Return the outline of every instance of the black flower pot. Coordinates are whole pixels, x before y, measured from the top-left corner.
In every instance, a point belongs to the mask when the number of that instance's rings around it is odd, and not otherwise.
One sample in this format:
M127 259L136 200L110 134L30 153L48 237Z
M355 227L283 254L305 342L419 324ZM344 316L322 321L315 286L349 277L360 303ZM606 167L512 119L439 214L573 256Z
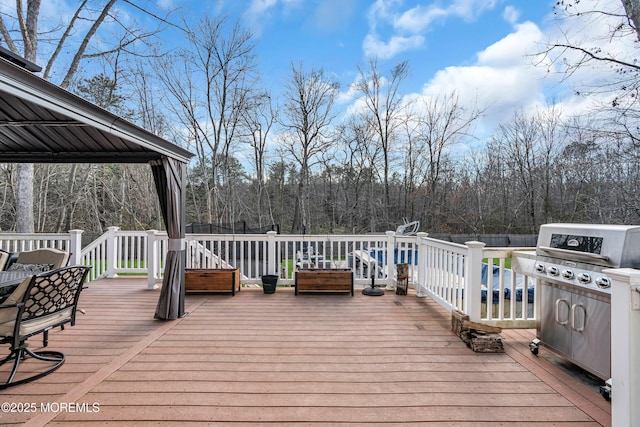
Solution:
M268 294L275 293L277 285L278 277L277 275L263 275L261 279L262 279L263 290L265 294Z

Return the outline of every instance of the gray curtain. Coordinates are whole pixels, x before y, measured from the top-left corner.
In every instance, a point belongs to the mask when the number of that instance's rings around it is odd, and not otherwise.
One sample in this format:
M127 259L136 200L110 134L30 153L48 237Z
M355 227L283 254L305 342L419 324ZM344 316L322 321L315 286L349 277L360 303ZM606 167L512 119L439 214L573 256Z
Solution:
M185 239L185 192L186 164L170 158L164 157L160 160L154 160L150 162L162 213L169 240L168 249L166 257L162 287L155 315L155 319L170 320L184 316L184 284L185 278L184 271L186 262Z

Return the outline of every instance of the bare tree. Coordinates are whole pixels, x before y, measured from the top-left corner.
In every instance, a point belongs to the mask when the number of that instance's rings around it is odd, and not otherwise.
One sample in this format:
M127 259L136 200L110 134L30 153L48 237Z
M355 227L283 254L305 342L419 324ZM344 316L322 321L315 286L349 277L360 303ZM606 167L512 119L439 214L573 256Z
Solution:
M622 0L621 3L566 1L558 2L554 7L561 31L557 37L548 41L546 48L538 54L539 64L544 64L548 69L557 71L565 81L574 83L576 95L588 97L598 105L599 111L609 118L609 126L624 126L632 139L640 141L640 130L633 126L628 126L628 122L635 123L640 117L638 103L640 99L640 65L637 60L639 43L637 26L640 15L639 0ZM598 76L595 82L591 76Z
M638 36L635 19L638 19L638 0L622 0L622 6L614 7L612 2L593 2L565 1L557 2L554 8L561 30L556 38L548 41L546 49L539 53L539 63L547 66L556 65L559 71L569 78L581 69L601 63L617 72L617 81L622 82L638 79L634 74L622 71L640 70L634 55L628 55L629 52L619 48L622 43L631 37L637 40ZM583 36L587 33L588 37Z
M417 192L420 185L422 184L421 179L427 167L427 156L423 156L424 144L424 138L421 137L420 129L420 125L416 117L410 116L403 123L401 129L401 138L403 142L404 161L403 162L403 204L402 202L404 216L413 220L419 219L419 210L417 204Z
M520 192L513 192L514 196L521 201L521 208L525 214L522 218L526 223L528 232L535 233L539 224L536 206L538 190L538 146L540 138L540 123L534 118L526 115L519 111L514 114L513 119L500 125L499 133L495 136L495 141L500 144L504 154L513 178L518 184Z
M562 115L562 109L556 105L553 105L548 108L537 113L536 117L540 124L540 160L537 164L541 170L541 185L540 183L542 203L541 223L547 223L553 218L554 210L553 202L554 166L556 160L564 144L564 127L561 119Z
M391 206L390 191L391 158L395 133L404 118L402 96L400 89L403 82L408 75L409 69L407 61L400 62L393 68L388 78L383 75L378 68L377 59L371 59L368 63L366 69L360 69L360 77L355 87L364 102L369 119L376 132L377 142L382 147L385 214L387 222L389 218L389 210Z
M284 131L283 137L288 152L300 168L297 186L295 207L291 228L292 232L303 230L306 225L304 220L308 217L306 195L305 189L309 179L311 169L318 160L318 155L329 149L332 141L328 133L335 114L332 109L338 94L339 84L327 77L322 69L305 72L301 63L298 67L291 63L291 75L286 85L284 93L285 98L281 121Z
M258 216L258 227L263 227L263 213L267 210L270 224L274 224L273 214L271 209L269 197L265 189L266 167L266 156L267 142L272 128L277 118L277 112L268 93L261 93L254 97L252 102L248 103L248 107L242 114L242 120L247 137L247 142L251 149L255 175L257 196L256 205Z
M251 33L242 29L238 23L228 27L226 18L214 20L204 17L195 28L187 33L189 45L173 55L167 55L159 59L160 77L170 96L167 101L169 107L187 129L190 143L197 153L201 172L210 174L210 182L203 182L207 192L207 212L208 222L219 222L226 219L231 223L235 220L232 209L232 193L223 194L221 189L231 190L230 173L232 147L243 138L242 119L252 104L256 79L254 45Z
M377 165L381 156L381 145L370 143L375 137L375 131L371 126L369 121L363 115L353 115L337 129L338 141L344 154L342 185L344 189L344 198L343 205L347 208L348 228L354 232L368 231L373 232L378 231L380 214L384 209L379 185L382 179L378 172Z
M444 201L447 192L439 191L442 175L448 162L448 157L457 145L464 143L473 138L471 131L473 125L481 115L481 111L476 108L467 108L460 103L458 94L453 92L442 96L425 97L416 106L416 110L414 114L416 122L416 144L419 146L413 149L422 160L419 164L423 165L420 184L425 201L422 211L432 213L427 219L433 220L436 212L446 212L446 205Z

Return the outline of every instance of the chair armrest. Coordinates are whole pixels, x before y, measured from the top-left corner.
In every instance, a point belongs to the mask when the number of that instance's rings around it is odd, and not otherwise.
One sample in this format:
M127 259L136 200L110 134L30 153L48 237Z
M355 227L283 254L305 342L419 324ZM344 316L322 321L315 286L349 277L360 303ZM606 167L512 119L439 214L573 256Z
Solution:
M7 304L9 305L2 304L0 305L0 309L15 308L20 308L25 305L21 301L20 303L12 304Z

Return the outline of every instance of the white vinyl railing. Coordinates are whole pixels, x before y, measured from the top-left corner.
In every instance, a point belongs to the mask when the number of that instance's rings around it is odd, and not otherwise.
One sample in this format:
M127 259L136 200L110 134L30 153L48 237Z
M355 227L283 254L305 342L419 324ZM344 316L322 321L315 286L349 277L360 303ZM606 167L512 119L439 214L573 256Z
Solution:
M74 237L79 235L83 232L79 230L72 230L71 232L63 234L51 233L6 233L0 234L0 249L9 252L19 252L45 248L52 248L67 251L71 251Z
M470 242L464 245L428 238L424 232L414 236L396 236L394 232L388 232L383 235L279 235L274 232L259 235L223 235L191 234L186 236L187 268L224 268L233 266L240 269L243 285L261 284L261 275L277 273L281 285L293 285L295 267L340 267L353 269L355 285L361 287L374 285L394 289L396 264L405 262L409 267L410 286L415 288L419 296L429 296L448 309L464 311L473 319L506 326L530 327L535 320L534 281L525 275L528 267L523 267L518 271L506 268L506 260L519 265L526 265L512 260L525 256L512 257L514 250L506 248L484 248L484 243ZM88 279L129 274L147 275L149 287L156 287L162 276L168 240L166 233L153 230L145 231L122 231L117 227L110 227L107 232L86 247L81 249L81 229L62 234L0 234L0 249L15 252L51 247L69 251L72 255L70 262L93 266Z
M260 284L262 275L273 274L279 275L279 285L294 285L294 272L298 267L351 268L356 287L375 286L393 290L396 282L396 264L405 262L409 268L409 283L420 297L431 297L449 310L459 310L468 314L472 320L510 327L531 327L535 321L534 281L525 274L531 267L517 260L526 258L526 252L513 256L519 252L509 248L485 248L482 242L459 244L429 238L425 232L414 236L398 236L390 231L382 235L281 235L274 232L257 235L235 235L187 234L186 239L186 268L223 268L232 267L240 269L242 284L248 286ZM84 248L80 244L81 229L65 234L0 234L0 249L15 252L43 247L55 247L72 252L72 262L92 266L88 280L125 274L134 275L146 275L149 287L154 288L161 282L168 242L166 233L153 230L145 231L123 231L116 227L110 227L106 233ZM507 268L509 264L521 266L519 270Z
M416 287L418 295L428 296L450 310L457 310L469 315L471 320L503 327L512 327L530 328L535 326L536 313L535 280L527 274L533 271L534 248L486 248L483 242L470 242L459 244L437 240L419 234L420 241L417 247L419 255L417 268L419 272ZM509 262L512 268L506 268Z
M83 264L81 255L82 249L81 237L83 230L71 230L67 233L0 233L0 250L12 253L16 253L38 249L51 248L65 251L70 253L69 263L74 264Z
M482 304L480 317L481 321L505 327L524 327L531 328L535 327L537 307L535 295L535 285L536 281L530 274L533 270L533 265L535 258L535 251L530 248L519 249L515 248L483 248L482 253L483 261L481 265L481 300ZM506 268L509 261L511 263L510 268Z

